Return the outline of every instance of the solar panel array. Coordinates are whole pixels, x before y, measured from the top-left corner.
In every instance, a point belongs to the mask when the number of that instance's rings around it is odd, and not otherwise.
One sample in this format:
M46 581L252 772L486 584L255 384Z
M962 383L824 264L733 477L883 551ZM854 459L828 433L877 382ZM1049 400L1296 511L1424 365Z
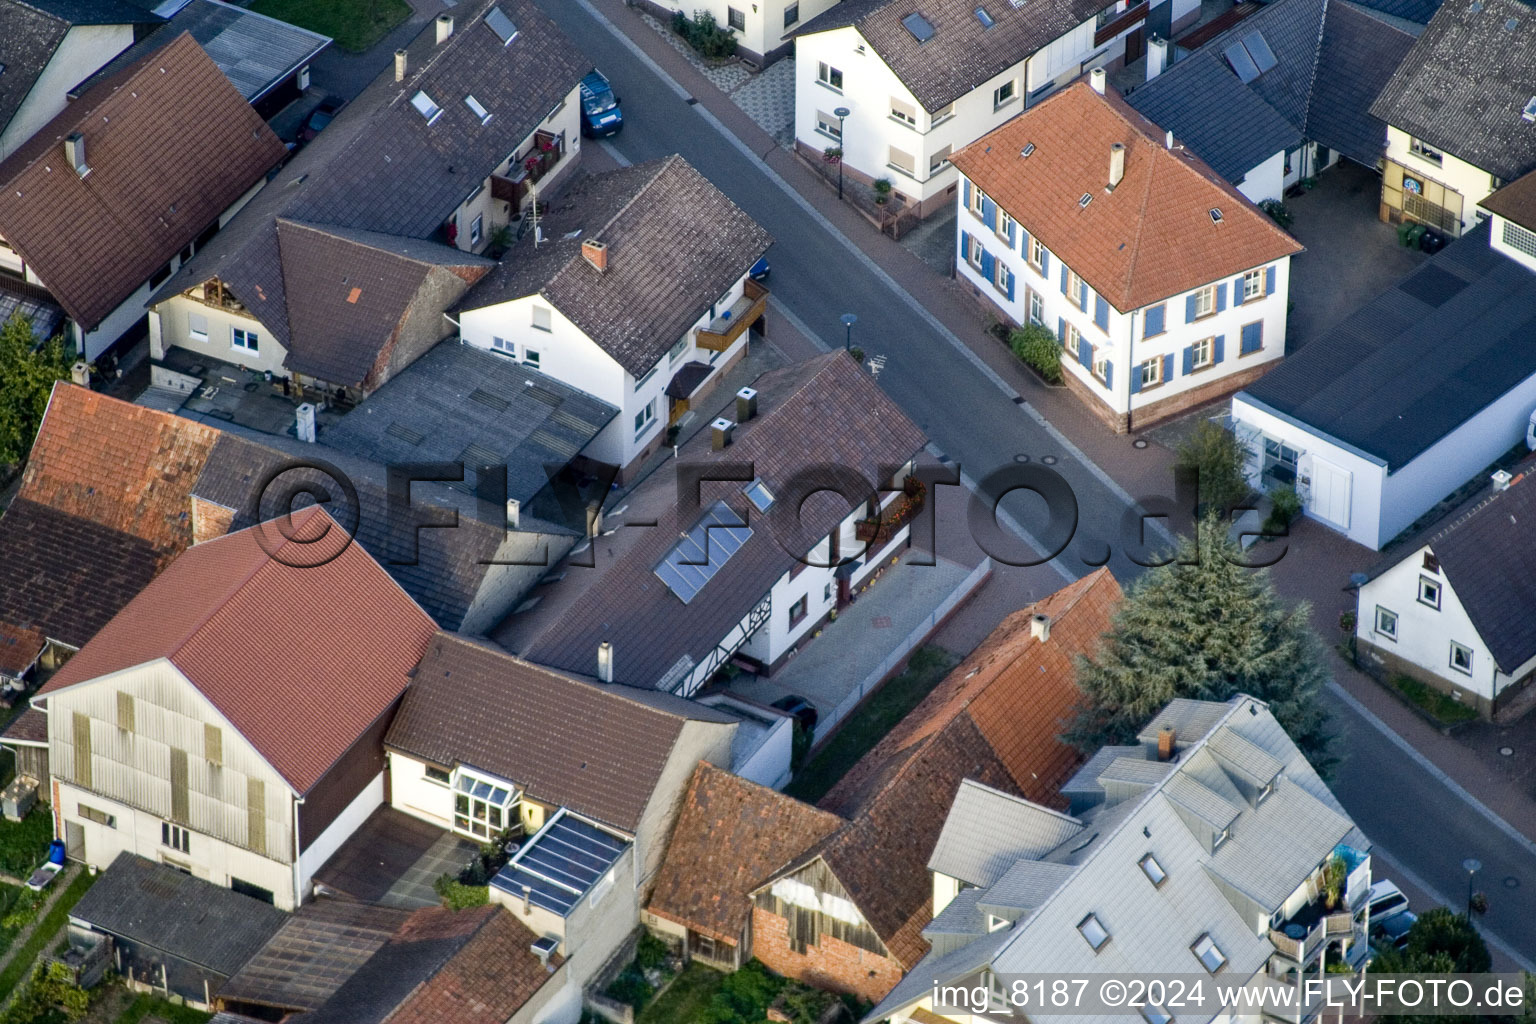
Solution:
M630 843L568 813L561 813L505 866L492 881L493 886L518 898L527 897L530 903L565 917L618 859Z
M1242 82L1247 84L1277 65L1277 59L1260 31L1254 30L1243 36L1241 41L1232 43L1223 50L1223 54Z
M753 531L723 501L717 501L707 509L702 517L668 552L653 571L684 604L688 604L752 535Z

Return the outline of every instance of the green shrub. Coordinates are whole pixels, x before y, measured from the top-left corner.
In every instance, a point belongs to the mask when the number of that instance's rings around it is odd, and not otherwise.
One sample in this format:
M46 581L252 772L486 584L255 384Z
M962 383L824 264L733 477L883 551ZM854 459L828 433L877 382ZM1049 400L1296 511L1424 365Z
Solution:
M1302 510L1302 501L1293 486L1282 486L1270 491L1271 509L1263 524L1263 529L1265 533L1278 534L1285 532L1293 521L1299 516Z
M667 961L671 951L666 943L649 932L643 932L639 940L634 961L635 966L643 973L663 967Z
M9 932L18 931L32 921L44 900L44 893L23 888L0 919L0 929Z
M672 29L701 55L707 58L720 59L732 56L736 49L736 40L731 31L720 26L712 12L698 9L690 20L679 11L673 14Z
M49 842L52 838L52 819L45 806L40 805L20 822L0 821L0 870L13 875L25 876L38 866L47 856Z
M447 874L442 874L434 883L434 890L442 901L443 906L456 911L485 905L489 902L488 887L484 885L467 885Z
M84 1017L90 1007L90 994L74 983L71 971L61 964L38 965L25 986L0 1018L0 1024L37 1024L41 1022L75 1022Z
M654 994L654 988L635 964L631 964L622 971L607 988L605 994L610 998L628 1005L638 1011L646 1005Z
M1015 356L1035 370L1043 379L1052 384L1060 384L1063 379L1061 364L1061 347L1056 338L1042 325L1030 324L1012 332L1009 339L1009 345Z
M1282 229L1289 229L1294 219L1293 215L1284 202L1274 199L1265 199L1259 203L1260 209L1270 216Z
M1176 464L1179 468L1198 472L1199 500L1202 510L1225 513L1246 499L1251 492L1243 468L1246 457L1245 449L1232 433L1212 420L1202 420L1189 438L1178 447Z

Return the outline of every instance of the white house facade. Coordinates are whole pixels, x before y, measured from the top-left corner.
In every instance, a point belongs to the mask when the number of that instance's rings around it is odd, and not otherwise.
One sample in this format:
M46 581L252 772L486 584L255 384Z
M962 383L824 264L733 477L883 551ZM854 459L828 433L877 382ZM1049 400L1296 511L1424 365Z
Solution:
M719 26L730 31L737 41L737 55L759 65L775 61L789 54L794 48L793 32L809 21L835 5L838 0L759 0L755 3L745 0L641 0L640 4L668 24L677 13L692 19L700 11L711 13Z

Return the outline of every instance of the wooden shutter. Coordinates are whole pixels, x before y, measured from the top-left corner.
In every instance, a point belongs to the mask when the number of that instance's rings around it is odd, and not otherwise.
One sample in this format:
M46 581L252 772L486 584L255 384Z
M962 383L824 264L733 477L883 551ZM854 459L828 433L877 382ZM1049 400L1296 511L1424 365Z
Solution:
M74 712L72 720L72 733L74 765L74 782L89 789L92 785L92 751L90 717L80 712Z
M1192 323L1196 319L1197 297L1197 293L1192 293L1186 297L1186 323Z
M1129 385L1129 390L1132 395L1139 393L1142 385L1142 381L1143 373L1141 364L1135 364L1133 367Z
M1078 357L1080 364L1091 371L1093 352L1091 344L1084 339L1080 337L1078 348Z
M1163 377L1163 381L1166 382L1173 380L1174 362L1173 354L1169 354L1164 357Z
M133 694L119 690L116 694L117 712L117 727L131 733L135 731L135 707Z
M1193 346L1188 346L1183 349L1183 373L1187 375L1193 372L1194 364L1193 365L1194 354L1194 350Z
M965 262L969 261L971 237L968 233L962 231L960 234L960 262Z
M1239 275L1232 281L1233 294L1233 306L1241 306L1245 301L1244 286L1245 275Z
M1108 304L1105 298L1101 295L1096 295L1095 302L1095 323L1102 330L1107 332L1109 321Z
M1165 305L1158 305L1147 309L1144 318L1144 338L1164 333Z
M1007 271L1007 297L1010 302L1014 301L1015 297L1015 288L1016 276L1011 271Z
M1227 303L1227 282L1221 282L1216 287L1216 312L1220 312L1226 309Z
M1060 287L1062 295L1068 295L1068 268L1063 264L1060 270Z
M1104 381L1107 388L1113 388L1113 363L1106 361L1105 366Z
M995 257L983 246L981 252L981 272L987 278L990 283L995 283Z
M265 786L263 780L253 777L247 780L248 847L261 854L266 855L266 821Z
M1066 340L1065 325L1064 318L1058 317L1058 330L1057 332L1058 342L1064 345Z
M188 767L188 756L186 750L171 747L170 756L171 807L171 817L174 821L185 823L189 821Z
M1042 248L1040 269L1042 276L1048 279L1049 267L1049 253Z
M1218 364L1224 359L1224 335L1218 335L1214 337L1213 348L1213 364Z
M1079 278L1079 286L1078 303L1079 307L1085 311L1088 309L1088 287L1083 279Z
M1014 249L1016 242L1018 226L1016 221L1010 219L1009 224L1007 238L1010 250Z
M1243 326L1240 345L1240 353L1245 354L1256 351L1262 348L1262 321Z
M970 209L972 192L972 185L968 178L963 180L963 204L968 211Z

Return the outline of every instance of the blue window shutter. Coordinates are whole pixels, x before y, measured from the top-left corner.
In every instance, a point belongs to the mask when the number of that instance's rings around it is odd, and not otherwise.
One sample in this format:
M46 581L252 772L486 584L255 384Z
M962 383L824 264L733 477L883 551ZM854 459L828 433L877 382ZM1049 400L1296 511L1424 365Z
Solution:
M1219 364L1224 359L1224 335L1218 335L1214 337L1213 348L1213 363Z
M970 250L970 235L963 231L960 234L960 247L959 262L964 263L968 261Z
M1223 282L1217 285L1216 294L1216 310L1218 313L1226 309L1227 303L1227 283Z
M1240 354L1247 354L1262 349L1262 321L1243 326L1240 344Z
M1163 333L1165 327L1164 322L1166 308L1164 304L1147 309L1144 319L1144 337L1150 337Z
M970 209L972 196L972 183L966 178L963 182L963 202L966 209Z
M1173 379L1174 365L1174 358L1172 354L1168 354L1164 358L1163 379L1165 382Z
M1048 278L1049 268L1049 256L1048 252L1042 251L1041 262L1041 275Z
M1104 379L1106 387L1112 389L1113 385L1113 363L1105 362L1105 377Z
M1007 238L1010 250L1014 249L1016 245L1018 227L1016 221L1010 221Z
M994 280L995 262L995 258L992 253L983 247L981 254L981 273L990 281Z
M1193 372L1193 360L1194 354L1193 347L1190 346L1183 349L1183 374L1187 375Z
M1134 395L1140 392L1142 380L1142 373L1140 365L1133 365L1130 377L1130 394Z
M1233 280L1232 285L1233 305L1238 306L1242 305L1244 301L1243 283L1244 279L1244 275L1240 275Z
M1007 297L1011 303L1015 298L1015 286L1016 276L1010 271L1007 275Z
M1107 331L1109 322L1108 304L1105 298L1101 295L1097 295L1095 302L1095 323L1102 330Z
M1276 288L1276 267L1270 266L1265 269L1265 292L1266 296L1274 293Z
M1068 270L1064 264L1060 269L1060 287L1063 295L1068 295Z
M1028 231L1019 227L1019 233L1022 243L1019 250L1027 259L1029 255L1030 241L1030 236Z
M983 211L983 221L987 227L995 232L996 228L996 220L997 208L995 203L988 198L983 197L982 203Z
M1079 338L1078 355L1079 362L1085 367L1091 369L1092 359L1092 346L1085 339Z
M1193 322L1196 318L1196 295L1192 294L1186 297L1186 323Z
M1064 345L1066 338L1064 318L1058 317L1058 328L1057 335L1059 343Z
M1080 308L1086 311L1088 307L1088 287L1085 282L1080 280L1079 287L1078 304Z

